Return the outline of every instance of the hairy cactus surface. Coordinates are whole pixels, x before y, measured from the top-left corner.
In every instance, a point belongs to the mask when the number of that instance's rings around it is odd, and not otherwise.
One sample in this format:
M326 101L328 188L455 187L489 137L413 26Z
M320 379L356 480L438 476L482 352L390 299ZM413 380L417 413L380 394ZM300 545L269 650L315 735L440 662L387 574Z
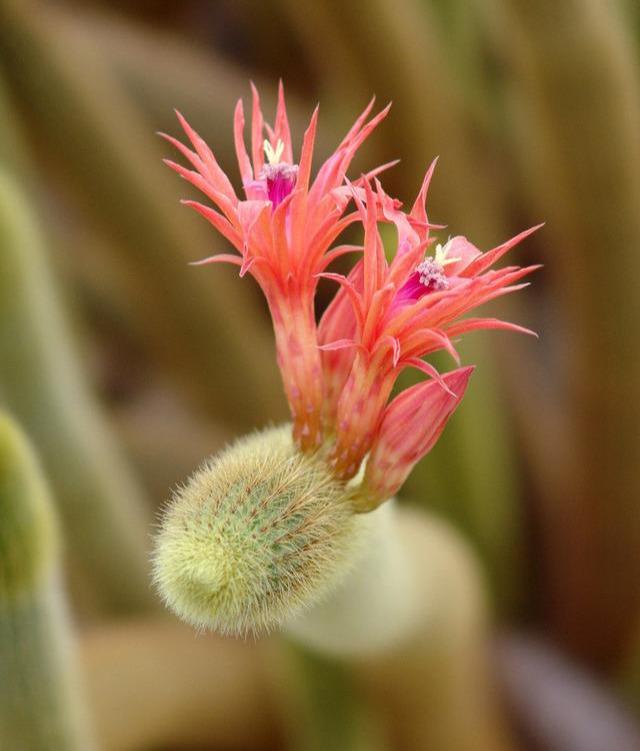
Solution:
M218 456L206 461L184 486L179 488L164 513L155 556L155 580L166 602L180 617L199 628L210 627L223 632L240 633L271 628L318 601L348 571L360 545L362 525L354 514L344 485L335 480L322 459L300 453L294 446L289 425L258 432L236 442Z

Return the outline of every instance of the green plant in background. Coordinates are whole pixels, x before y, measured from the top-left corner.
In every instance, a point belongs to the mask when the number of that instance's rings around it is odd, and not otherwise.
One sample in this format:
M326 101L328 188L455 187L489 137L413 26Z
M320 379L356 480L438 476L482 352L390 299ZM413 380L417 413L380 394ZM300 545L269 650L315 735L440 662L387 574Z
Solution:
M117 612L129 612L154 606L148 581L145 542L148 526L147 507L142 494L101 417L87 384L70 336L58 292L50 271L39 230L35 225L30 209L16 182L5 175L0 177L0 398L30 431L42 455L56 493L59 512L68 531L69 551L77 565L76 578L82 581L91 601Z
M118 254L118 264L123 267L136 299L136 314L132 321L160 362L174 371L186 391L200 407L241 427L262 423L281 412L274 385L276 376L261 328L260 318L252 314L253 304L244 291L231 296L226 283L195 275L186 263L208 242L191 222L168 221L164 207L177 196L163 174L159 152L138 112L123 95L90 40L54 32L41 15L32 13L21 3L7 0L0 5L0 41L3 63L16 83L24 107L31 113L35 128L45 127L46 137L55 143L54 154L63 155L62 167L85 213L93 217L113 240L112 250ZM257 396L253 409L243 415L241 394L251 392ZM81 67L74 64L67 42L73 46L75 55L84 61ZM238 389L238 398L229 399L230 389ZM256 375L256 363L262 362L259 379ZM218 325L224 316L227 325Z
M82 694L78 684L67 613L61 586L58 532L51 501L40 468L24 435L6 414L0 414L0 738L3 748L25 751L90 751L93 747L82 709Z

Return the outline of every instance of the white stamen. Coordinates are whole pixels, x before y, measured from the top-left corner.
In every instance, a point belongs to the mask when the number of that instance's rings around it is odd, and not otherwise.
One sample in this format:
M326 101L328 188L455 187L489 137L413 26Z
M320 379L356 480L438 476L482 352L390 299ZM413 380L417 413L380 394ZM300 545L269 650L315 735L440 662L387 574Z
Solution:
M265 139L263 147L264 149L265 155L269 164L274 165L279 163L284 151L284 142L279 138L274 149L268 139Z
M461 257L447 258L448 254L451 248L452 240L450 237L443 247L439 242L436 246L435 251L434 261L443 268L447 265L461 261Z

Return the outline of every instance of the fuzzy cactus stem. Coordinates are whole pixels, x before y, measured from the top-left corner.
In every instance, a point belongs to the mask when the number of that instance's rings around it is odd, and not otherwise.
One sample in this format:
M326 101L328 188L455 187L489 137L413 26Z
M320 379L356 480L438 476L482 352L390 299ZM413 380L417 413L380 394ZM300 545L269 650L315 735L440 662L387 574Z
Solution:
M318 600L337 584L356 558L360 530L344 486L335 479L321 458L301 453L293 442L290 424L252 434L227 448L222 454L205 462L177 492L165 511L157 541L154 562L156 583L168 606L182 618L197 627L239 634L273 628Z

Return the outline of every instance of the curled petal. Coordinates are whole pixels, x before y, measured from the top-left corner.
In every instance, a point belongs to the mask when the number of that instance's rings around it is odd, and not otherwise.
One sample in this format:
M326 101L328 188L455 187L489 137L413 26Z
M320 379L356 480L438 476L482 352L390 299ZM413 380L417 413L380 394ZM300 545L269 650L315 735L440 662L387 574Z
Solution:
M352 304L356 320L361 328L364 321L364 313L359 294L355 288L351 280L339 274L328 272L323 272L315 275L320 278L325 278L337 282L346 292Z
M417 357L410 357L405 359L403 364L413 367L423 372L435 381L441 389L455 397L455 393L451 391L449 385L445 379L433 365Z
M401 344L398 338L390 336L385 336L383 340L385 343L389 344L392 350L393 355L392 362L394 369L398 364L400 359L401 353Z

